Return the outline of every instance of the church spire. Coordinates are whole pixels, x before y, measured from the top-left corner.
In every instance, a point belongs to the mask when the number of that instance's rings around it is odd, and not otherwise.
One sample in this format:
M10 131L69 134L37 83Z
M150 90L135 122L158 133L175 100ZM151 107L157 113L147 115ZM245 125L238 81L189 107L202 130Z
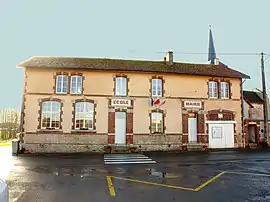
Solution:
M208 62L210 62L210 64L214 64L215 63L216 55L214 43L214 41L211 29L211 25L208 27L210 28L209 31L209 42L208 57Z

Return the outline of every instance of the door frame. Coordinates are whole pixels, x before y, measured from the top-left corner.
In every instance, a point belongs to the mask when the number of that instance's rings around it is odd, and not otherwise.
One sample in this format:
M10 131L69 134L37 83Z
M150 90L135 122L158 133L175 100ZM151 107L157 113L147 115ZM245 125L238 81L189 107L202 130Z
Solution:
M126 141L127 129L127 112L125 111L116 111L115 114L115 145L126 145ZM117 128L116 130L117 126L117 123L116 125L117 117L116 119L117 113L124 113L125 115L125 128L124 126L125 130L125 139L124 143L117 143Z

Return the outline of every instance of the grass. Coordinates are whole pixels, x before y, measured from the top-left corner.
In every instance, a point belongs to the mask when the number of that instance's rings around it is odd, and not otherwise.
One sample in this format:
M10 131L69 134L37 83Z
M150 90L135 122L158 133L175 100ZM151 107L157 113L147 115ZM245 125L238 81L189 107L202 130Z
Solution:
M9 140L1 141L0 139L0 147L9 146L13 145L12 144L12 141L13 139ZM14 140L15 140L15 139L14 138Z

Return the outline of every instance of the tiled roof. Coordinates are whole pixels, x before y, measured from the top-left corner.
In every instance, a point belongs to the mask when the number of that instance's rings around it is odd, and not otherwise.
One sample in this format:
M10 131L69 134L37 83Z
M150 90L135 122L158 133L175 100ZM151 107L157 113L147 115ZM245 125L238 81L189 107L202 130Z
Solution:
M263 101L262 97L257 94L260 92L248 91L243 91L244 100L245 98L248 102L253 103L257 103L262 104L263 102Z
M101 70L105 70L138 72L150 72L161 73L184 74L193 75L212 76L216 76L236 78L250 78L249 76L242 73L238 71L232 69L221 63L220 65L203 64L199 64L181 63L175 62L171 65L167 64L163 61L149 61L131 60L99 58L83 58L61 57L33 57L23 62L18 65L18 67L31 68L31 67L44 68L63 68L78 69Z

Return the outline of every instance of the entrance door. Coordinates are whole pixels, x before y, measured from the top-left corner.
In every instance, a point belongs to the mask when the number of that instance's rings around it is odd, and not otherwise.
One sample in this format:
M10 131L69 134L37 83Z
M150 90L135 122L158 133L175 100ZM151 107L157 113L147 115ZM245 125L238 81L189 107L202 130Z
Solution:
M210 124L209 125L209 148L233 148L234 146L234 127L233 129L234 124L230 123L218 123L216 124L212 123Z
M189 143L197 143L197 119L195 118L188 118L188 137Z
M256 143L256 125L248 125L248 142L251 143Z
M115 143L118 144L126 144L126 113L124 112L116 112L115 115Z

